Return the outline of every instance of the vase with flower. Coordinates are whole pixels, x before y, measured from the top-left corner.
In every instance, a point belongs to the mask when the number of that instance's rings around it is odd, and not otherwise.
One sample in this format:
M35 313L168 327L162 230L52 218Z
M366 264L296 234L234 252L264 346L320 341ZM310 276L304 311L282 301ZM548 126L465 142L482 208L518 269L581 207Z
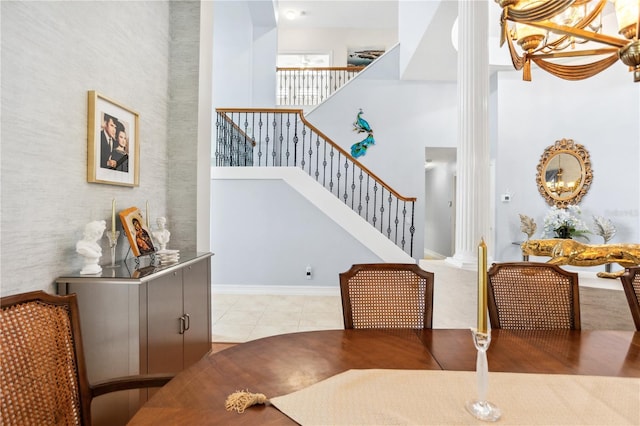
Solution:
M555 206L551 207L544 219L544 236L554 238L568 239L581 237L588 241L589 230L584 221L580 218L581 212L580 207L571 205L566 208L559 208Z

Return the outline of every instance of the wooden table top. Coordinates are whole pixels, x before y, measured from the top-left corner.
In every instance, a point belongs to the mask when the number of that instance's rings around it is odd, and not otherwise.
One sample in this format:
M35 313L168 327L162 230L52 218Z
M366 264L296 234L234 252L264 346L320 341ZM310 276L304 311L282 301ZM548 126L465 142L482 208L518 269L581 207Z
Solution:
M334 330L294 333L269 337L240 344L217 353L209 353L196 364L179 374L159 391L138 411L129 424L134 425L152 425L161 424L184 425L230 424L237 425L278 425L295 423L272 406L253 406L241 414L225 411L225 401L228 395L240 389L265 394L268 398L288 394L350 369L435 369L469 371L475 371L476 355L470 330L402 330ZM489 371L640 377L640 332L624 331L523 331L493 330L491 343L488 353Z

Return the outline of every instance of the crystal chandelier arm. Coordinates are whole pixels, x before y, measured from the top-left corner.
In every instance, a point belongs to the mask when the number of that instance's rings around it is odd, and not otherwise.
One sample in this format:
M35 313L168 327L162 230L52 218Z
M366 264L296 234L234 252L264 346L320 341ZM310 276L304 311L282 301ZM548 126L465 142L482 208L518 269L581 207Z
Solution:
M596 62L582 65L562 65L550 62L538 57L531 57L531 60L535 63L542 69L562 79L573 81L585 79L595 75L614 64L618 59L617 52L608 57Z

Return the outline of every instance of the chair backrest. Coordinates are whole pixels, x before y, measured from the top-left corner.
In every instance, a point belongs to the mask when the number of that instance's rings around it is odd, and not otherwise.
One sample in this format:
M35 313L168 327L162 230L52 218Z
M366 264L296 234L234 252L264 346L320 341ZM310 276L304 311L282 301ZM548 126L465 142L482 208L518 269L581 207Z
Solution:
M1 358L0 387L2 394L1 415L2 423L20 425L29 424L38 425L61 424L69 425L90 424L90 407L91 399L84 361L77 304L75 295L63 296L53 296L41 291L37 291L2 298L0 303L2 308L0 321L1 337Z
M638 266L626 268L625 273L620 277L628 302L635 325L637 330L640 331L640 267Z
M347 271L339 274L342 300L344 324L345 329L358 328L407 328L420 329L432 327L433 307L433 293L434 273L425 271L415 264L380 263L378 264L355 264Z
M558 266L546 263L526 262L512 262L508 263L494 263L488 271L488 308L492 328L531 330L558 329L570 329L577 330L581 329L578 278L578 274L564 270Z

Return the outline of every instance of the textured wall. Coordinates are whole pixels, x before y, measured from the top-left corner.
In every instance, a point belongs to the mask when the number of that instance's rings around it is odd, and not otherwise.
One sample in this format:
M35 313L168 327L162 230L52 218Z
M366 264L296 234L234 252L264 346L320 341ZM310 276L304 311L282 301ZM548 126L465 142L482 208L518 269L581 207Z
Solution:
M164 159L168 171L167 192L168 200L167 225L171 232L171 239L168 248L178 248L182 250L196 250L196 213L197 149L197 141L199 45L199 31L200 2L179 2L173 1L170 5L170 55L169 96L168 100L170 125L168 129L167 155ZM203 159L209 168L210 159Z
M195 140L190 129L197 128L197 114L193 112L197 88L197 53L194 62L187 59L188 51L171 56L171 48L185 48L179 40L182 36L193 42L192 34L198 34L198 2L180 2L179 6L161 1L93 2L0 2L1 24L1 127L2 131L1 180L1 286L3 295L37 289L54 292L53 282L58 275L79 271L83 262L75 252L75 244L82 236L84 225L91 220L110 219L112 198L116 198L118 209L134 206L143 208L149 200L153 222L157 216L167 215L172 235L170 246L181 248L178 244L192 245L195 240L195 195L191 190L178 200L180 210L168 207L168 196L195 186L194 173L172 174L171 170L189 169L194 161ZM86 182L87 130L87 93L92 89L140 113L140 186L132 188ZM129 244L121 236L118 247L119 256L124 256ZM173 9L178 9L181 16L171 17ZM103 251L106 255L106 239L102 239ZM172 32L172 24L181 29ZM168 179L175 183L169 188Z

